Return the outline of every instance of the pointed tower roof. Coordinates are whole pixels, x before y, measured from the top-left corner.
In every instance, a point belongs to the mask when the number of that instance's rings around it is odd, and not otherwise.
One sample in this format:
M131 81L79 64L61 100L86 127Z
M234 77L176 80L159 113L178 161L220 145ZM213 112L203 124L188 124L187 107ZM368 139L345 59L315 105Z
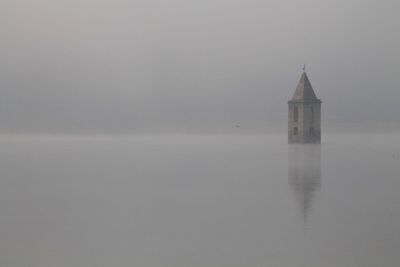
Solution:
M291 100L291 101L312 102L319 102L321 101L317 98L310 82L305 71L304 71L300 79L296 89Z

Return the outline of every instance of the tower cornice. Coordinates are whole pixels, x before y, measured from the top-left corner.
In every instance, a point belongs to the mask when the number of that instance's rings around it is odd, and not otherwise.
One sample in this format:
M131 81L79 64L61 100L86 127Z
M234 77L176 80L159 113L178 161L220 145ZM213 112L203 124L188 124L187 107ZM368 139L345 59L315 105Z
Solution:
M306 104L319 104L317 103L321 104L323 102L319 99L314 99L316 100L289 100L288 103L289 104L301 103Z

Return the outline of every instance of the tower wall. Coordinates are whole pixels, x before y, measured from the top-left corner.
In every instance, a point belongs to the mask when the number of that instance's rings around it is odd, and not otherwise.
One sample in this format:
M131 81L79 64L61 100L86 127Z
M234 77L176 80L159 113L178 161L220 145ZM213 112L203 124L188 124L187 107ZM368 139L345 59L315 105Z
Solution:
M289 101L288 124L288 143L321 143L321 101L310 102ZM297 107L297 116L295 110Z

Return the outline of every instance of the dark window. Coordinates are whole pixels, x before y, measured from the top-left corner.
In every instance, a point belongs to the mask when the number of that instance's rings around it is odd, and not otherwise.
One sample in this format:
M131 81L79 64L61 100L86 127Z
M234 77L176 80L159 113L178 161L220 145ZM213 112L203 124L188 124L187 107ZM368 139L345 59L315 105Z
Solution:
M293 132L294 135L298 135L298 128L296 127L294 127Z
M299 107L295 106L293 112L293 121L296 122L298 121L298 108Z
M314 120L314 109L311 105L310 110L310 119L312 123Z
M310 136L314 136L314 129L312 126L309 130L310 132Z

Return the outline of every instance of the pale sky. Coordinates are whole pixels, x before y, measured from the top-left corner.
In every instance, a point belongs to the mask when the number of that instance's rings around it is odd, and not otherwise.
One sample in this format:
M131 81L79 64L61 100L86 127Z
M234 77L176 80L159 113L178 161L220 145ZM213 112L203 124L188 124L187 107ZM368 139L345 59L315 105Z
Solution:
M400 15L400 2L395 0L272 0L140 0L1 0L0 5L0 131L20 133L39 132L192 132L237 131L236 125L240 124L242 131L286 131L287 103L294 91L304 62L307 66L307 72L318 97L322 99L323 124L326 129L350 130L355 122L360 128L386 131L400 124Z

